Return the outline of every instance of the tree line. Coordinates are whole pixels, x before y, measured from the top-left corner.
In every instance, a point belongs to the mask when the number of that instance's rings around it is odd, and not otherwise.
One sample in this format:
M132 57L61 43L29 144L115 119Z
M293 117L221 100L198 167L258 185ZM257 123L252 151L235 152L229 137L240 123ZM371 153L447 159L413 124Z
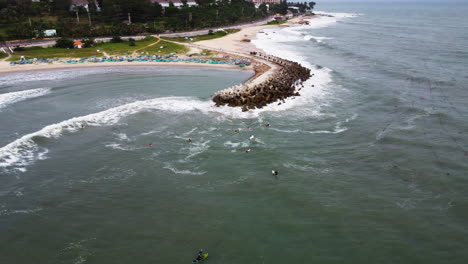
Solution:
M58 37L85 38L104 36L133 35L147 33L158 33L180 31L222 26L259 20L275 13L286 13L288 4L284 0L279 4L270 6L269 11L264 3L257 9L252 2L243 0L196 0L198 6L188 6L186 0L182 0L183 6L179 8L169 1L169 7L163 8L159 3L148 0L88 0L88 9L81 6L71 7L72 0L42 0L38 1L26 0L0 0L0 39L21 39L40 38L44 37L44 30L51 29L56 29Z

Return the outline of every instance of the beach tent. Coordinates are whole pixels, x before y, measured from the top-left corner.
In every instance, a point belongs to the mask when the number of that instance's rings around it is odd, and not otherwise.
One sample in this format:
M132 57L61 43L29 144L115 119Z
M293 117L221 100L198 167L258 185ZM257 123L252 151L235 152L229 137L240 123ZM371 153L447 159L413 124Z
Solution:
M84 44L80 41L76 41L73 43L74 47L75 48L82 48Z

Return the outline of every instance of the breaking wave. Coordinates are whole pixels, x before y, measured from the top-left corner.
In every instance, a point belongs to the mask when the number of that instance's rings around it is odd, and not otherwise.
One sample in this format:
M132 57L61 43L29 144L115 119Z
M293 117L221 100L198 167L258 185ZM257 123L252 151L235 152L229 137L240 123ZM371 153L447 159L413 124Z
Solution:
M1 109L11 104L33 98L37 97L42 96L49 93L50 92L50 88L38 88L36 89L26 90L22 91L0 94L0 109Z
M176 113L195 112L212 115L223 118L256 118L261 112L268 111L277 111L274 106L268 106L263 109L247 112L242 112L240 108L222 107L217 107L210 100L204 101L189 97L165 97L139 101L116 107L100 112L73 118L54 124L48 125L40 130L23 136L8 144L0 149L0 168L5 168L16 167L15 170L24 171L24 167L31 164L36 160L45 159L45 155L49 151L45 148L41 147L37 141L40 139L52 139L60 137L65 132L74 132L79 131L87 127L110 125L115 125L123 118L144 111L167 111ZM200 146L195 145L190 154L187 158L190 158L204 151L207 146L203 144ZM110 145L108 147L120 147L122 146ZM122 135L121 139L124 139Z

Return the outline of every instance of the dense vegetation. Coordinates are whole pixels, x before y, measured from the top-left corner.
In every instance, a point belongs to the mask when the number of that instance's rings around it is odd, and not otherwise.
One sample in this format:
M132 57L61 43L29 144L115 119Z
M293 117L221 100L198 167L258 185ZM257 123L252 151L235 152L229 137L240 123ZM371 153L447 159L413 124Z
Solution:
M0 38L13 39L22 39L38 37L44 37L44 29L56 29L58 36L75 38L120 35L131 35L143 33L159 33L169 31L177 31L219 26L256 20L267 16L266 10L256 9L252 3L242 0L222 1L214 3L210 0L198 0L199 6L177 8L172 4L164 10L159 3L153 3L149 0L98 0L101 10L97 11L93 1L89 0L90 4L88 10L81 6L70 8L70 0L42 0L38 2L31 2L31 0L0 0Z
M146 33L159 33L171 31L179 31L221 26L252 21L266 17L271 14L279 13L284 14L288 11L286 0L282 0L281 4L270 6L269 13L265 4L256 9L252 2L244 0L195 0L199 5L190 7L186 4L178 9L173 3L169 1L169 7L163 8L159 3L148 0L88 0L88 8L81 6L71 6L72 0L42 0L38 1L26 0L0 0L0 41L18 39L40 38L44 37L44 30L56 29L58 37L81 38L86 38L102 36L131 35Z
M298 8L298 10L294 9L290 9L293 13L300 12L298 13L303 13L307 11L305 10L312 10L314 7L316 3L312 1L313 2L306 2L302 3L298 2L296 3L292 2L288 3L288 7L292 7L293 6Z

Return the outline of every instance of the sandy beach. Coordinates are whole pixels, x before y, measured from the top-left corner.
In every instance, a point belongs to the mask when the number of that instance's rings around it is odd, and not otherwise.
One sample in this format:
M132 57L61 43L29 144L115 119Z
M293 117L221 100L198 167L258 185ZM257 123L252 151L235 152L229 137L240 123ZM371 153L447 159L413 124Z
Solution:
M227 68L244 70L253 71L252 67L247 67L241 68L235 65L221 64L205 64L197 63L175 62L168 63L166 62L113 62L91 63L69 64L56 63L52 64L40 64L36 65L34 64L20 65L10 66L8 62L1 61L0 64L0 74L5 74L19 72L39 71L50 70L80 68L105 67L136 67L147 66L170 67L188 67L211 68Z
M287 21L285 24L279 25L272 25L250 26L242 28L240 31L226 36L222 38L196 42L195 44L208 48L215 49L221 49L232 52L236 52L247 53L251 51L264 52L263 50L259 49L254 45L250 42L246 42L242 40L250 40L255 39L257 32L262 30L266 28L277 27L287 27L292 25L298 22L304 18L300 16Z

